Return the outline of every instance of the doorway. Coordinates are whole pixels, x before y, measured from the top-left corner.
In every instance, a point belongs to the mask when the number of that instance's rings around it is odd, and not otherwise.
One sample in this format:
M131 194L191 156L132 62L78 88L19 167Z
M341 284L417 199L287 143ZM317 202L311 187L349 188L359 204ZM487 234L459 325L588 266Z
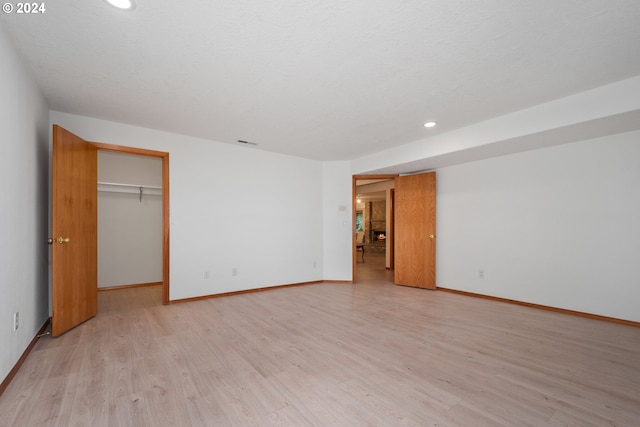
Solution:
M161 159L162 179L161 191L162 205L162 276L162 302L165 306L170 303L169 266L169 178L169 153L151 150L116 145L101 143L93 143L99 151L150 157Z
M367 237L377 243L382 233L385 241L387 256L387 268L394 270L394 284L429 289L437 289L435 272L436 238L435 220L436 214L436 172L431 171L402 175L359 175L353 176L352 190L354 235L352 260L353 282L357 282L357 266L356 251L360 247L367 253ZM362 196L361 203L369 190L379 190L384 183L388 206L384 231L380 225L376 231L375 221L371 223L371 230L365 232L364 245L358 244L357 224L358 214L358 195ZM367 221L365 217L365 229Z
M359 269L368 275L372 271L383 269L389 271L394 270L394 221L393 217L394 207L394 180L396 175L387 174L383 175L359 175L353 176L353 189L352 194L353 210L353 254L352 281L356 283Z
M168 153L90 142L83 139L61 127L54 124L52 130L52 171L51 175L52 191L51 214L52 221L51 236L48 241L51 246L51 326L51 336L58 336L97 315L97 195L98 191L97 178L97 150L105 150L158 157L162 158L162 296L163 304L169 304L169 172Z
M134 287L157 286L157 303L161 302L162 262L162 160L156 157L135 155L103 150L98 150L98 270L98 290L103 291Z

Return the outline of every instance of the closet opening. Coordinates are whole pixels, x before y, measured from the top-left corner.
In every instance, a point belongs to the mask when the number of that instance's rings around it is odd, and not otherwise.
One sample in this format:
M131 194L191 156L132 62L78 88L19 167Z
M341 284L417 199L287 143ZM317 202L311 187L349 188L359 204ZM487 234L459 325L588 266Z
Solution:
M169 304L169 153L100 143L95 143L98 153L98 290L108 290L152 286L162 286L162 304Z

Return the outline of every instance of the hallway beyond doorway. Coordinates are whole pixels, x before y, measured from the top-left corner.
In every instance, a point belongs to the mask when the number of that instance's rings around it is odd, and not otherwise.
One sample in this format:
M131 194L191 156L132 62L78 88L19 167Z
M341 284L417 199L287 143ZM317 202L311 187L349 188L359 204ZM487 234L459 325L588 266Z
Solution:
M366 253L364 263L359 256L356 264L357 274L357 282L360 282L388 284L394 282L393 271L385 268L385 254L370 253Z

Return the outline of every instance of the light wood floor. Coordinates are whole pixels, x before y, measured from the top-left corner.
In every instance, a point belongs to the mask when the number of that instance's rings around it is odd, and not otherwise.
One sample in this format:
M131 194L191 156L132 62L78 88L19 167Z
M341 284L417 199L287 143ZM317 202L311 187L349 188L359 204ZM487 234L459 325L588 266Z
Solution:
M0 399L0 426L462 426L640 426L640 328L611 323L448 293L393 286L373 254L367 254L366 263L358 263L360 283L354 285L324 283L166 306L161 305L160 287L99 292L99 316L56 339L43 337Z

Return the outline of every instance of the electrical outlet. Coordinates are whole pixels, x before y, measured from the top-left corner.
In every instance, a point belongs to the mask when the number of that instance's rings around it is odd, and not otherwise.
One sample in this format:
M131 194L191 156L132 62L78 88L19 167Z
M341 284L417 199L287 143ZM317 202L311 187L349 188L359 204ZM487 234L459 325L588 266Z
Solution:
M484 279L484 270L479 270L478 273L478 278L480 279Z
M236 268L232 268L231 275L233 276L237 276L238 274L238 269Z
M209 271L205 271L204 274L204 279L209 279Z
M317 268L317 264L315 260L313 263L313 267L314 269Z
M19 327L19 312L15 312L14 315L14 331L17 331Z

